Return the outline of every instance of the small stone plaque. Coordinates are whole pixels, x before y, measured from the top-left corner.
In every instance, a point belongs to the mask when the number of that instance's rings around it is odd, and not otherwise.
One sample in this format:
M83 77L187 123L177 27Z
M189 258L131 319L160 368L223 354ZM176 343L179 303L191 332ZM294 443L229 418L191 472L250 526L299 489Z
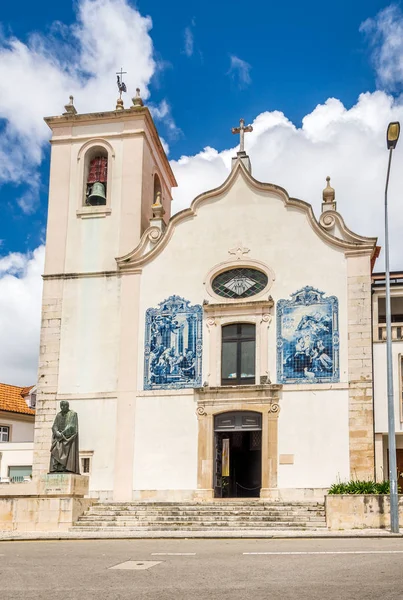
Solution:
M114 569L127 570L145 570L157 565L163 561L136 561L130 560L122 563L109 568L112 570Z
M292 454L280 454L279 457L279 464L282 465L290 464L294 464L294 455Z

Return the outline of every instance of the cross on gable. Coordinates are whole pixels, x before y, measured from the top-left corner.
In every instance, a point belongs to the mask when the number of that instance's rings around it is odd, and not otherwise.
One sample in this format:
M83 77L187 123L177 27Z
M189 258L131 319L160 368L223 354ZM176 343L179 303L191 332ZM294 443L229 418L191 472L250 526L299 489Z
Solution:
M240 118L240 125L241 126L232 128L232 133L235 134L239 134L240 136L240 148L239 152L245 152L244 147L244 134L248 132L252 132L254 128L250 125L249 125L245 127L245 123L244 119Z

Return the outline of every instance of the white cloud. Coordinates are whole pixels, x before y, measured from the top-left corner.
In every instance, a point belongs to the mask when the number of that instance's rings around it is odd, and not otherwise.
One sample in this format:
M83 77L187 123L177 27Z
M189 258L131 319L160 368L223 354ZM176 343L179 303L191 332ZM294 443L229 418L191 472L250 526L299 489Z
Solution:
M161 101L159 105L148 104L148 107L155 121L163 121L167 129L167 133L170 139L176 139L182 133L180 129L176 125L171 112L171 107L165 99Z
M153 44L149 34L152 24L150 17L144 17L125 0L79 0L77 7L77 21L71 28L56 22L48 35L34 34L24 43L14 37L0 36L0 118L4 127L0 140L0 182L26 183L35 174L35 170L42 160L43 150L49 137L49 131L43 120L44 115L61 114L70 94L74 95L76 108L80 112L104 110L114 110L117 94L115 73L122 64L127 73L125 80L129 94L123 96L127 107L136 87L140 87L143 99L149 96L149 81L159 67L154 58ZM37 201L37 188L35 184L19 202L25 212L30 212ZM30 93L21 92L22 87Z
M374 18L370 18L364 21L360 27L360 31L366 34L372 50L372 57L376 72L379 86L385 89L393 91L401 88L403 83L403 14L399 6L395 4L391 5L380 11Z
M184 31L184 52L186 56L190 57L193 55L194 51L194 36L192 31L190 27L186 27Z
M355 105L348 111L338 99L330 98L324 105L319 105L303 119L302 127L298 128L288 120L284 114L278 111L261 113L253 122L254 131L245 136L246 149L251 157L253 174L259 180L272 182L286 188L290 195L305 200L314 205L315 213L319 215L323 189L326 183L325 176L331 175L339 209L349 227L363 235L379 237L379 243L383 244L383 215L384 189L388 156L385 139L386 125L393 120L403 120L403 105L385 93L379 91L361 95ZM183 156L177 161L170 161L179 185L174 191L173 211L177 212L190 204L194 197L202 192L220 185L228 175L232 158L237 148L228 149L221 152L209 147L194 156ZM403 171L399 168L403 160L403 142L396 148L392 169L390 189L391 255L392 269L403 269L403 257L401 249L401 232L403 228L403 214L401 201L403 186ZM383 269L382 261L378 259L377 270Z
M0 259L0 329L2 342L0 346L0 381L20 386L35 384L37 377L40 325L41 319L41 304L42 282L41 275L43 271L44 257L44 247L40 246L31 254L12 253Z
M227 74L233 79L240 89L247 87L251 83L251 79L250 75L251 65L245 61L234 55L230 55L230 68Z

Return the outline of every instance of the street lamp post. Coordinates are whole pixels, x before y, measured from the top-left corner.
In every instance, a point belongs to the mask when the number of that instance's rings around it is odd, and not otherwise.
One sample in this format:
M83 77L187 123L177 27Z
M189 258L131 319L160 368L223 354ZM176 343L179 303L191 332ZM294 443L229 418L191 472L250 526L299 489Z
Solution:
M392 339L391 330L391 308L390 285L389 248L388 209L388 190L392 153L396 146L399 138L400 130L400 122L393 122L389 124L387 131L387 147L389 151L389 157L385 190L385 264L386 286L386 335L387 357L387 388L388 410L388 436L389 458L390 503L391 527L391 533L399 533L398 493L397 482L396 448L393 381Z

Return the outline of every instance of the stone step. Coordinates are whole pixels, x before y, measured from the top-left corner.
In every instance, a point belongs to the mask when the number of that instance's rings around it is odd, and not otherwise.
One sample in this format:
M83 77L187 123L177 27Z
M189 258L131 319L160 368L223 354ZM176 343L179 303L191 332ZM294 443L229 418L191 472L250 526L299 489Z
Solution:
M253 520L258 521L272 520L270 521L281 520L297 520L301 521L310 520L326 520L324 515L274 515L267 514L265 515L202 515L204 514L192 515L185 514L179 515L172 514L154 515L140 515L124 513L119 514L117 513L109 515L95 514L87 512L79 518L85 518L91 520L101 520L105 521L112 520L154 521L155 520L190 520L201 521L205 520L212 521L233 521L235 522Z
M214 500L207 502L187 502L183 503L165 502L128 502L124 503L112 502L99 503L91 506L87 512L79 518L71 530L76 531L174 531L236 531L249 530L264 531L268 529L313 529L326 527L324 504L319 502L312 503L304 502L290 503L266 502L259 500Z
M218 530L239 532L240 531L249 531L285 530L309 530L326 529L325 524L321 525L317 525L310 523L274 523L263 526L259 524L250 523L244 526L218 526L215 524L210 524L205 526L195 525L192 523L181 523L177 524L173 523L169 525L163 523L145 527L135 527L131 524L126 525L122 524L117 526L113 524L107 525L101 522L87 526L78 524L73 526L70 531L106 531L110 532L119 531L210 531Z
M219 514L223 513L225 514L243 512L257 512L255 513L274 512L279 513L288 512L307 513L324 512L324 506L306 507L293 507L259 506L250 506L206 507L201 506L193 507L184 506L180 505L175 507L169 506L153 507L123 506L118 505L108 506L96 505L91 506L91 510L95 510L101 512L135 512L142 513L179 512L198 513L198 512Z
M80 529L91 530L94 528L99 528L108 530L115 529L136 529L145 531L182 529L186 530L223 529L245 530L254 529L263 529L270 528L274 529L281 528L306 528L313 529L325 527L325 523L298 522L286 521L280 523L276 522L268 522L263 524L260 522L251 522L235 524L230 524L227 522L222 522L218 523L214 522L201 523L195 524L193 521L173 522L168 523L164 522L155 522L151 524L144 523L144 525L138 524L134 525L133 522L127 522L123 521L118 523L113 522L94 521L90 523L85 523L79 522L73 526L73 530Z
M325 503L321 502L310 503L312 502L287 503L275 502L266 502L256 498L256 501L247 502L239 500L235 501L227 500L196 502L133 502L113 502L113 501L98 503L93 506L110 507L134 507L143 509L147 509L151 507L182 507L197 508L201 507L205 508L214 507L224 508L245 506L250 507L257 507L296 508L301 507L311 509L309 508L323 507Z
M185 515L136 515L120 513L105 515L100 515L87 513L79 518L81 519L111 521L109 520L146 521L161 521L186 520L203 521L207 520L212 521L232 521L236 522L245 521L266 521L297 520L299 521L304 520L321 521L326 520L324 516L308 516L303 517L299 515L238 515Z
M242 505L232 506L203 506L203 505L191 507L185 505L169 506L160 506L140 507L133 505L129 506L115 505L109 505L93 504L90 508L102 511L126 511L148 512L153 511L158 512L165 511L212 512L222 512L253 511L265 512L266 511L286 512L290 511L295 512L314 512L320 510L324 510L324 506L306 507L298 507L284 506L280 507L269 505L264 505L246 506Z

